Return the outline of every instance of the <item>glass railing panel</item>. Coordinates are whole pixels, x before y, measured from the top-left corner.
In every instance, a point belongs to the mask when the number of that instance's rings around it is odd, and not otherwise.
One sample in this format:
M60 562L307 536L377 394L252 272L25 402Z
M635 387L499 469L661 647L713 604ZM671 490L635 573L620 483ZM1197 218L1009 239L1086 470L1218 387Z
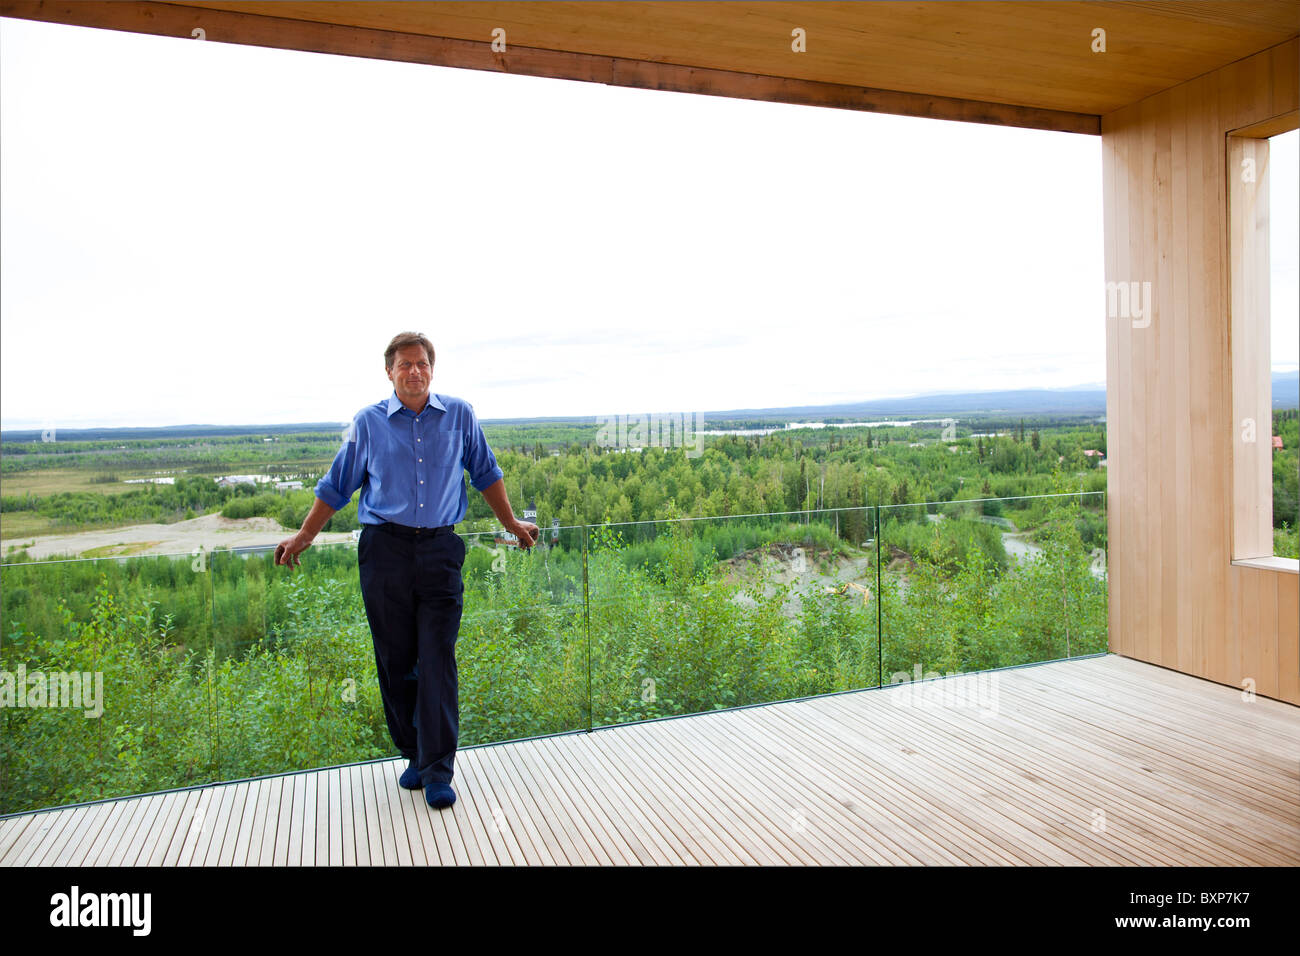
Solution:
M1104 491L1004 499L1004 513L1016 524L1015 532L1004 537L1012 567L999 593L1006 607L1005 626L1018 640L1009 644L1002 666L1105 652L1108 648L1107 530Z
M190 773L193 707L184 658L190 647L206 647L211 641L210 578L193 570L191 554L11 563L0 567L0 667L5 683L0 690L0 813L177 786Z
M1104 493L1091 493L885 506L881 508L883 653L886 684L1105 652L1107 639Z
M273 548L217 551L212 556L214 646L211 654L196 663L195 679L203 688L207 712L209 772L216 779L229 779L351 762L385 756L391 749L378 691L373 650L360 595L354 542L316 544L303 552L298 569L274 565Z
M841 510L615 524L592 526L589 554L592 643L592 709L596 726L699 712L876 684L879 669L875 609L870 600L875 581L872 509Z
M468 546L463 573L466 591L457 652L460 693L460 735L462 746L587 728L589 724L589 669L584 582L585 534L583 527L545 527L533 548L519 549L509 536L494 532L463 535Z

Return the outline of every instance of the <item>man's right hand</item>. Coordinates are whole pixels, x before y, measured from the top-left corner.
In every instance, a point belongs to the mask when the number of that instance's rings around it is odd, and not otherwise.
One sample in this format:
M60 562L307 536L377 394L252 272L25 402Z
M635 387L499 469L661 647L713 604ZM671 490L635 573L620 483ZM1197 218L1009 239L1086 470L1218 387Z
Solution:
M274 564L283 565L293 568L300 566L300 554L312 545L310 539L303 540L301 534L297 534L279 543L276 547L274 555Z

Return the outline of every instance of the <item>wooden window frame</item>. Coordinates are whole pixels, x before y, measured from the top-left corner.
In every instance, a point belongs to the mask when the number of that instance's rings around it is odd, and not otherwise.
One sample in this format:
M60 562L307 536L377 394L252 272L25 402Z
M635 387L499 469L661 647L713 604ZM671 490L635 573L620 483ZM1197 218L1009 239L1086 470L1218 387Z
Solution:
M1300 111L1293 111L1227 133L1227 188L1229 287L1229 339L1232 415L1232 564L1300 573L1300 560L1274 556L1272 501L1272 408L1270 338L1269 180L1269 138L1300 127Z

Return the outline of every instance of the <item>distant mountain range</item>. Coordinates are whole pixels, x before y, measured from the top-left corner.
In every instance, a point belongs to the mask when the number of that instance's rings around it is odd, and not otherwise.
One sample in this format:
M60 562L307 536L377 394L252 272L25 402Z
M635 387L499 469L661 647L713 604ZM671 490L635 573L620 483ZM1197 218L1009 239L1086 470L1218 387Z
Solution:
M712 411L704 413L705 419L767 418L794 419L853 416L872 417L921 417L979 415L983 416L1034 415L1105 415L1106 393L1103 385L1063 389L1033 389L946 393L931 393L895 399L882 399L834 405ZM1272 375L1273 404L1275 408L1291 408L1300 406L1300 372L1292 371Z
M1069 389L1033 389L948 393L930 393L902 398L870 400L838 404L716 410L702 413L704 421L764 420L775 422L853 418L918 418L988 416L1104 416L1107 396L1103 387L1082 387ZM122 428L70 428L57 430L58 440L92 440L239 435L253 433L268 435L310 432L340 432L339 421L266 425L187 425ZM1272 374L1273 403L1275 408L1300 408L1300 372L1291 371ZM595 415L482 420L484 424L591 423L597 420ZM0 442L34 441L41 438L41 429L0 429Z
M1287 408L1300 407L1300 369L1283 373L1273 373L1272 379L1273 408Z

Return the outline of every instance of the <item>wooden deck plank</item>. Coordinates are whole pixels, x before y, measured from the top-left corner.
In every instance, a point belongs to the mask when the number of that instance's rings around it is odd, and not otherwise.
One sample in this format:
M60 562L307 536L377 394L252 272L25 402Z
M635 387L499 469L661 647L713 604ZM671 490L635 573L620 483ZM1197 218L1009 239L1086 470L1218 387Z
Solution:
M264 781L264 786L267 792L264 799L259 804L259 820L251 841L250 849L247 865L259 866L270 865L274 855L275 840L280 828L278 816L286 782L291 781L293 777L280 776Z
M575 738L575 755L580 754L592 778L594 785L605 791L620 795L631 822L644 837L643 842L661 864L688 865L695 862L687 848L647 802L640 792L615 775L615 771L591 749L589 740L585 736Z
M269 858L264 852L262 865L288 865L289 849L295 825L299 820L299 814L295 812L295 794L301 795L299 791L306 774L292 774L282 778L279 807L276 816L275 836L272 842Z
M500 772L513 780L514 791L525 798L530 809L526 811L538 822L538 828L557 863L571 865L594 861L595 857L591 850L576 846L572 825L566 827L549 789L542 786L529 762L517 751L518 743L491 748L490 756L496 761Z
M83 820L74 837L65 840L63 847L51 865L58 867L78 865L80 859L94 842L110 812L112 804L102 803L92 805L90 814ZM0 859L4 854L0 853Z
M172 792L160 796L157 811L147 826L135 858L131 861L131 865L147 865L159 843L168 844L175 827L175 822L186 796L185 792Z
M1241 708L1243 690L1192 677L1193 684L1187 684L1187 676L1156 666L1121 658L1113 665L1105 659L1092 659L1080 663L1091 665L1087 674L1088 686L1112 688L1167 704L1177 709L1180 715L1196 718L1194 725L1199 729L1213 731L1203 739L1222 740L1219 729L1228 729L1234 734L1247 733L1266 741L1274 740L1292 748L1300 746L1300 727L1296 726L1294 705L1257 696L1250 703L1250 709ZM1133 670L1133 666L1149 668L1147 673ZM1213 723L1206 723L1204 718L1212 718Z
M393 792L401 789L395 780L390 780L385 770L385 764L375 762L365 766L374 792L384 854L385 865L410 865L412 861L410 847L400 809L392 803L396 796Z
M160 798L155 796L142 796L135 801L136 810L107 864L113 866L131 865L134 858L138 853L143 834L154 814Z
M1119 658L1112 664L1106 659L1091 659L1081 662L1089 666L1079 674L1087 680L1086 686L1113 687L1178 706L1181 712L1196 717L1198 726L1207 718L1230 725L1238 730L1276 735L1293 745L1300 745L1300 729L1294 725L1295 705L1258 696L1253 699L1249 711L1237 706L1245 701L1242 690L1200 678L1192 678L1154 665L1146 665L1148 672L1132 669L1144 665L1140 662Z
M542 748L541 752L554 772L567 780L570 790L579 804L588 808L593 823L609 830L611 855L616 853L626 864L649 864L662 862L662 855L641 838L638 828L631 825L627 796L620 791L608 789L597 784L591 773L591 754L582 747L582 736L570 736L562 739L563 746L552 748Z
M395 829L400 822L399 834L404 832L411 864L418 866L437 865L438 859L430 824L420 817L427 817L427 804L424 800L422 790L406 791L397 783L408 762L400 758L381 765L383 775L396 792L390 802L394 809Z
M1130 795L1143 798L1152 809L1151 820L1178 820L1163 826L1176 829L1175 855L1198 855L1200 847L1215 847L1210 855L1236 854L1227 841L1219 843L1212 834L1235 830L1234 843L1253 844L1256 853L1271 854L1270 839L1285 839L1290 829L1284 821L1257 813L1253 805L1258 795L1248 774L1243 777L1234 770L1222 774L1199 763L1214 763L1213 748L1202 749L1200 761L1187 761L1161 752L1162 743L1143 745L1108 726L1095 726L1085 723L1071 725L1053 712L1053 708L1036 701L1035 724L1040 728L1079 735L1071 747L1069 766L1078 766L1083 758L1107 768L1109 777L1124 783ZM1121 712L1112 712L1112 724L1131 728L1126 732L1140 734L1163 733L1151 723L1135 718L1129 724L1119 724L1124 718ZM1209 813L1206 808L1218 804L1223 793L1234 793L1234 806ZM1235 765L1242 762L1241 754L1226 758ZM1209 841L1197 836L1198 832L1211 834ZM1067 694L1056 691L1053 696L1059 700Z
M422 789L411 792L409 799L412 813L418 825L428 865L449 865L454 863L450 842L446 832L446 825L441 818L440 814L432 812L425 799Z
M323 858L318 853L318 864L337 866L344 865L344 845L341 800L341 768L333 768L327 772L328 780L328 792L326 808L328 815L328 856Z
M295 782L288 815L288 833L282 842L278 837L275 865L302 866L303 848L303 822L308 800L307 791L312 790L314 804L314 783L318 774L303 774L294 776Z
M968 861L962 844L965 837L927 804L923 788L895 793L905 781L893 779L872 761L864 761L861 752L826 734L826 720L810 712L795 720L802 708L776 708L770 713L746 715L752 722L743 737L753 741L764 767L788 768L783 772L769 773L768 785L783 793L787 808L808 804L807 791L836 794L838 806L830 808L836 818L856 821L851 829L872 836L883 827L890 831L888 840L874 839L871 849L877 853L894 851L905 856L895 862L917 862L949 865ZM818 811L830 823L834 818Z
M572 861L584 864L613 864L615 859L599 839L595 838L590 826L576 806L572 796L561 781L555 781L545 767L537 748L544 742L525 740L511 746L506 756L514 760L529 780L529 788L545 808L554 824L552 829L563 842ZM565 738L554 738L547 743L553 746Z
M772 760L761 735L727 735L727 748L720 748L707 726L683 726L679 732L687 738L698 741L699 752L710 754L709 764L726 774L716 786L732 788L737 804L758 812L770 840L787 848L793 855L792 863L838 863L867 862L880 865L921 862L948 863L957 861L957 857L918 859L869 838L870 829L860 825L852 829L842 827L828 816L824 806L837 801L821 789L829 784L833 793L832 778L824 774L808 772L799 775L811 786L801 793L784 774L770 772ZM819 799L807 799L814 788Z
M214 819L202 864L206 866L215 866L220 863L224 847L234 842L234 837L238 832L243 811L243 806L247 793L247 785L229 784L222 788L222 800L218 808L218 816Z
M315 866L318 859L328 859L328 788L327 773L314 773L306 776L307 785L304 797L301 825L302 831L301 866Z
M124 802L123 813L116 817L113 826L106 839L100 843L98 853L88 861L88 865L111 865L111 861L125 835L135 824L144 810L143 800L129 800Z
M462 860L470 865L483 864L485 860L471 826L472 811L468 809L458 793L457 802L450 807L436 810L425 805L431 815L437 817L445 826L453 848L453 853L457 855L458 862Z
M558 859L552 853L550 842L553 838L545 821L540 819L531 810L528 799L517 790L513 776L504 769L496 758L498 747L485 747L478 751L479 760L485 772L493 780L494 788L506 817L507 824L518 837L527 863L537 865L554 865Z
M366 779L365 768L361 765L351 765L344 769L342 779L348 788L351 795L353 834L356 866L373 866L384 865L383 847L378 826L373 787Z
M693 857L701 863L739 865L757 862L757 858L742 848L737 853L727 839L698 807L690 794L683 791L679 782L653 771L660 765L657 756L651 751L648 756L643 736L653 725L630 726L591 734L592 745L601 752L604 758L618 763L630 785L637 787L654 804L662 808L667 817L681 828L677 830L678 838L687 843ZM666 726L669 722L661 722L658 727Z
M208 787L199 793L199 801L186 824L185 837L174 858L165 858L161 865L188 866L201 865L211 839L226 787Z
M1040 816L1041 809L1029 810L1021 800L1024 791L1000 778L997 761L981 761L972 740L963 738L966 725L945 732L936 726L943 715L918 708L901 709L887 699L894 690L884 690L872 715L873 726L887 741L881 753L871 755L895 774L906 777L959 835L958 843L977 854L970 862L1070 865L1083 863L1095 854L1095 847L1071 845L1079 842L1075 836L1063 840L1055 828L1064 826L1056 808L1046 803L1047 817ZM858 715L842 713L831 704L825 712L840 734L851 738ZM1104 862L1123 863L1122 857Z
M454 787L457 793L458 804L463 801L470 814L469 830L479 837L480 852L485 860L495 865L510 865L523 862L523 855L507 824L505 813L482 772L480 762L472 751L457 756Z
M683 732L700 737L700 747L713 749L717 766L728 766L730 778L747 786L741 803L748 806L770 806L772 836L787 837L803 852L813 854L813 862L891 864L926 862L947 865L961 860L934 841L926 849L900 831L894 833L894 846L878 837L879 813L866 793L848 794L828 762L823 768L815 757L818 747L828 754L834 749L814 737L787 739L795 724L778 725L780 710L768 713L744 712L743 719L751 721L747 733L709 734L707 727L684 727ZM730 745L724 750L717 746L719 739Z
M255 835L260 836L267 796L269 789L269 781L262 779L255 779L239 785L244 790L244 798L234 839L230 839L231 829L227 830L228 847L223 847L221 862L223 866L239 866L246 865L251 854L255 861L257 852L255 840ZM236 824L232 818L232 827Z
M338 768L338 786L339 790L338 813L341 830L341 860L337 862L332 859L330 864L347 866L364 865L368 862L363 856L365 849L359 849L359 845L364 838L364 806L356 797L353 786L354 767L345 766Z
M158 827L170 794L161 794L141 799L146 805L146 811L125 843L113 865L120 866L135 866Z
M979 788L977 793L998 809L1010 805L1023 823L1036 830L1063 852L1109 866L1135 862L1134 858L1098 843L1089 828L1084 830L1081 823L1090 822L1091 805L1082 803L1067 790L1053 788L1054 781L1043 773L1044 755L1035 748L1032 736L1019 752L1007 742L994 739L992 725L976 737L963 737L968 717L936 710L921 721L904 711L881 722L899 737L910 741L912 746L928 751L949 774ZM1028 816L1017 808L1033 808ZM1005 709L998 718L1010 720Z
M84 848L81 858L76 865L85 866L93 866L105 849L115 837L113 835L116 829L120 827L124 818L128 817L133 808L127 805L125 801L114 801L107 804L111 808L108 814L99 825L99 830L92 842ZM36 815L33 820L40 822L44 815Z
M1029 709L1021 719L1015 719L1012 711L1021 695L1012 684L1003 684L1001 692L999 721L991 721L985 742L1001 737L1003 746L1010 748L1007 759L1027 780L1065 780L1069 789L1081 794L1097 808L1121 809L1136 834L1139 853L1152 862L1168 861L1168 850L1158 851L1156 847L1182 846L1191 834L1180 831L1169 821L1143 812L1143 802L1159 807L1141 794L1143 784L1139 772L1130 768L1128 760L1116 760L1114 753L1094 745L1092 732L1082 723L1058 722L1050 725L1044 701L1023 697ZM1032 794L1028 799L1050 806L1058 806L1062 796L1055 793L1046 796ZM1183 846L1184 862L1204 862L1193 846ZM1157 823L1156 831L1151 830L1147 823ZM1045 734L1043 729L1054 729L1055 733ZM1112 826L1109 837L1114 838L1116 832ZM1118 718L1112 715L1107 719L1112 722Z
M1202 789L1220 790L1227 785L1237 792L1246 809L1259 812L1256 822L1265 823L1264 814L1287 815L1296 807L1296 792L1286 776L1295 769L1295 756L1300 753L1300 743L1293 746L1280 743L1277 751L1270 752L1263 737L1243 732L1225 740L1191 728L1190 714L1172 720L1136 695L1125 694L1110 712L1124 721L1125 733L1119 734L1109 725L1098 725L1092 717L1087 721L1118 750L1133 752L1140 750L1146 762L1183 773L1189 783L1194 782ZM1040 685L1050 689L1058 700L1043 709L1050 719L1058 716L1059 701L1075 696L1073 691L1049 680ZM1196 750L1202 757L1195 765L1188 765L1183 758L1188 750ZM1152 729L1159 731L1157 740L1148 737ZM1255 705L1242 703L1239 707L1248 708Z
M891 749L903 755L899 765L914 764L912 777L943 800L947 817L981 828L994 851L1019 863L1078 863L1092 855L1094 848L1074 835L1063 836L1057 829L1070 826L1052 806L1045 805L1046 817L1039 808L1026 809L1023 781L1003 773L999 761L983 755L978 746L989 728L983 726L973 732L970 713L960 714L961 725L953 727L944 723L955 708L899 707L892 695L908 692L905 688L883 690L872 719L892 743ZM828 702L827 715L850 727L854 718ZM1105 862L1123 863L1120 857Z
M377 812L374 801L373 785L368 784L363 766L354 765L348 768L348 776L351 785L353 800L355 828L355 841L358 866L374 866L384 864L383 849L377 819Z
M236 799L241 795L237 784L227 784L213 789L213 799L201 820L195 820L199 824L198 837L193 851L190 865L215 866L219 858ZM238 817L236 814L236 830Z
M1298 806L1288 792L1287 775L1295 776L1284 763L1269 771L1257 754L1243 753L1242 747L1225 748L1215 741L1198 742L1195 735L1186 736L1180 747L1171 748L1169 741L1181 736L1176 728L1161 726L1161 717L1126 704L1113 710L1109 725L1097 724L1094 716L1079 721L1087 730L1085 748L1112 755L1113 759L1139 766L1140 772L1158 774L1150 780L1164 789L1162 795L1175 800L1187 798L1205 799L1226 791L1236 793L1237 811L1251 817L1257 837L1277 825L1279 816L1286 820ZM1058 713L1058 702L1070 698L1070 692L1048 685L1057 701L1037 705L1036 719L1053 728L1062 727L1064 718ZM1200 754L1194 763L1184 759L1189 749ZM1247 758L1253 761L1251 772L1241 768ZM1153 732L1159 739L1142 739ZM1174 779L1166 783L1165 774Z
M73 865L88 866L108 866L116 847L120 846L123 835L140 809L139 800L124 800L110 802L112 809L103 819L95 838L78 851L82 858Z
M898 705L905 688L888 688L464 750L458 756L457 805L439 812L396 783L406 761L387 760L112 800L0 818L0 866L191 865L966 865L1300 865L1300 708L1131 659L1110 655L945 679L955 691L975 680L997 679L996 710L982 714L968 704Z
M257 780L257 799L254 805L254 814L249 829L247 841L247 852L246 856L235 855L235 865L260 865L263 856L267 851L266 841L270 839L273 843L276 826L275 821L271 817L274 808L278 807L279 793L282 786L283 776Z
M29 827L36 826L36 815L31 814L24 815L0 820L0 865L5 865L12 849Z
M667 864L673 861L658 845L658 840L649 837L658 835L657 829L651 824L631 793L618 786L611 786L609 780L599 774L599 763L583 745L583 737L567 738L568 746L557 751L557 755L567 766L576 779L581 781L590 799L599 802L612 820L617 821L620 833L638 861L643 864Z
M682 794L690 794L702 815L711 821L712 828L728 842L735 844L735 852L749 854L757 862L767 864L790 862L794 859L774 849L766 840L766 828L756 821L751 825L750 817L757 817L755 810L769 800L760 795L757 804L746 802L739 804L744 812L736 812L727 806L728 799L718 792L720 788L734 797L729 775L719 774L710 763L723 757L707 728L718 722L705 717L706 731L700 742L711 760L700 759L694 748L683 740L691 728L679 721L644 724L639 728L645 732L627 742L640 745L643 759L657 761L672 768ZM839 862L847 862L849 857L843 856ZM789 819L787 825L797 822Z
M166 865L167 859L174 851L178 853L184 842L193 813L203 795L203 790L189 790L177 795L178 799L173 806L173 811L166 821L167 830L154 844L143 865L154 866Z
M755 726L751 733L754 740L769 739L770 765L787 768L786 777L794 771L818 784L814 792L824 790L840 795L839 806L832 808L837 817L864 808L856 828L870 835L883 829L886 839L877 838L872 849L883 850L892 840L896 849L925 864L952 865L991 859L1005 863L1017 862L1015 855L1000 856L999 842L984 831L975 832L946 810L942 792L937 792L922 779L898 768L907 764L898 747L877 728L860 738L849 735L846 729L811 710L807 712L777 710ZM874 727L877 719L868 712L858 714L862 724ZM807 802L807 798L794 796L787 799Z
M602 863L625 864L637 862L636 856L602 807L587 800L588 792L574 780L568 767L556 759L557 752L571 746L569 738L562 737L550 740L550 746L542 745L532 747L527 753L532 758L535 769L548 784L552 793L556 794L562 806L576 824L584 842L590 847L598 850L598 858Z
M28 858L26 862L27 866L48 866L48 860L57 855L66 840L75 837L79 823L88 811L88 807L77 807L59 812L60 824L50 830Z
M648 779L637 756L630 759L627 752L616 753L606 735L609 731L602 731L582 738L583 748L588 751L593 766L606 768L611 779L620 791L631 795L645 817L650 821L655 833L667 837L674 849L675 862L682 865L694 866L710 864L718 850L709 848L710 836L702 835L696 818L676 812L675 799L666 799L664 788L653 785Z
M61 826L64 821L59 811L50 811L34 817L31 827L27 828L11 850L10 865L29 865L28 861L54 829Z
M423 863L423 850L422 837L418 830L418 824L413 817L408 818L409 802L406 798L413 792L399 787L400 771L398 761L372 763L372 771L375 775L377 785L383 792L387 803L400 865L414 865Z

